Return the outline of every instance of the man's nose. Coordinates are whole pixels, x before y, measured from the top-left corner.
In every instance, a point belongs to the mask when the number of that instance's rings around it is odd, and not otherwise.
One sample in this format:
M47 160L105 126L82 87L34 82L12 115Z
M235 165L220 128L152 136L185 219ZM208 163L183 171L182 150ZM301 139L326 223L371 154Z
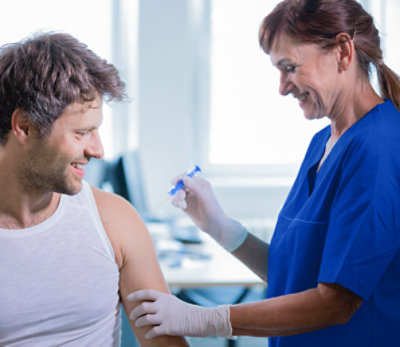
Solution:
M98 132L97 130L93 132L91 138L90 136L90 141L88 145L86 146L85 150L85 154L91 157L93 157L99 159L103 158L104 154L104 151L103 146Z

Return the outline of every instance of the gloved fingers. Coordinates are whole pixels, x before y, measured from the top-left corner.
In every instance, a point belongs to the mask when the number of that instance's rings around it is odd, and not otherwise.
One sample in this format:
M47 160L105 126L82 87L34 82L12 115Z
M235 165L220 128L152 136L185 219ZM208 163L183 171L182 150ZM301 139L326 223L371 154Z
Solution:
M172 201L173 206L177 207L178 208L182 208L180 209L185 210L187 208L187 204L185 200L178 200L178 199L173 202Z
M173 206L183 209L186 209L187 205L185 198L186 198L186 193L183 189L181 190L180 190L172 197L171 202Z
M187 195L185 190L182 189L180 190L173 196L177 198L175 199L184 200L185 200L186 196Z
M206 180L198 176L187 176L187 173L182 173L172 178L171 182L174 186L179 180L183 180L185 187L184 189L191 190L194 192L197 192L205 188L209 188L211 187L210 183Z
M211 187L210 183L206 180L200 177L196 176L191 177L187 176L183 176L183 180L186 190L195 193L195 194L199 194L203 193L207 191L211 191Z
M144 290L139 290L131 293L127 296L127 300L130 301L143 301L145 300L150 301L154 301L158 299L163 293L155 290L149 289L142 289Z
M182 173L176 176L171 180L171 184L174 185L186 175L186 172Z
M146 314L136 319L135 324L137 327L141 327L145 326L152 325L152 326L161 324L162 321L160 315L156 314Z
M144 302L134 308L129 315L130 320L135 320L142 316L149 314L154 314L158 312L158 305L157 305L153 302Z
M162 325L158 325L149 330L145 335L145 336L147 339L151 339L155 337L157 337L161 335L167 335L167 332L164 326Z

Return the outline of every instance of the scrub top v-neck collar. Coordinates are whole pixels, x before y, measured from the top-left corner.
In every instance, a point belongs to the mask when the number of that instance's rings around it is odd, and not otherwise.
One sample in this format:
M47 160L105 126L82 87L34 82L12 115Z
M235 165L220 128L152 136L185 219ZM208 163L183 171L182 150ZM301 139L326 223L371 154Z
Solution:
M341 148L347 145L347 141L351 140L353 133L361 126L365 119L365 118L378 111L380 105L384 105L386 101L382 104L378 104L373 108L364 116L350 127L341 135L336 143L332 148L330 153L326 157L326 158L319 168L320 161L322 160L325 151L326 145L331 135L331 124L322 130L322 139L321 141L324 145L316 149L309 161L311 164L307 172L308 196L310 197L316 185L320 181L320 177L326 175L332 165L341 153Z

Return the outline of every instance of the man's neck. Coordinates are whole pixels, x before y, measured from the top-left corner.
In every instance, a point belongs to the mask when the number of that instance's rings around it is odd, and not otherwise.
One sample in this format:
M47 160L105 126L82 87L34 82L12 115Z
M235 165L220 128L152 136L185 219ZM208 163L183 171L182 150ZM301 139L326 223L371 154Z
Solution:
M60 194L56 193L52 193L46 194L40 197L36 197L25 195L19 195L15 194L5 199L2 193L0 195L0 228L9 229L19 229L31 227L41 223L48 219L52 215L53 215L57 208L60 200Z
M18 179L15 160L10 155L6 155L4 148L0 148L0 228L11 229L17 229L30 227L39 224L51 216L57 208L60 198L60 194L48 191L47 192L41 191L30 191L28 187L24 187Z

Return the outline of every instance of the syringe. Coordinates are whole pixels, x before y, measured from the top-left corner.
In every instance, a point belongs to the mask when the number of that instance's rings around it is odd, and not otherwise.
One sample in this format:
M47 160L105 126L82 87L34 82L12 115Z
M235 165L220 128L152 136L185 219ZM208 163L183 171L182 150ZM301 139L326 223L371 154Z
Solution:
M167 198L161 203L161 205L163 204L167 201L179 191L179 190L184 188L184 184L183 179L180 179L178 182L169 189ZM192 171L188 171L186 174L186 176L193 177L197 172L201 172L201 170L199 166L197 164L194 169Z

